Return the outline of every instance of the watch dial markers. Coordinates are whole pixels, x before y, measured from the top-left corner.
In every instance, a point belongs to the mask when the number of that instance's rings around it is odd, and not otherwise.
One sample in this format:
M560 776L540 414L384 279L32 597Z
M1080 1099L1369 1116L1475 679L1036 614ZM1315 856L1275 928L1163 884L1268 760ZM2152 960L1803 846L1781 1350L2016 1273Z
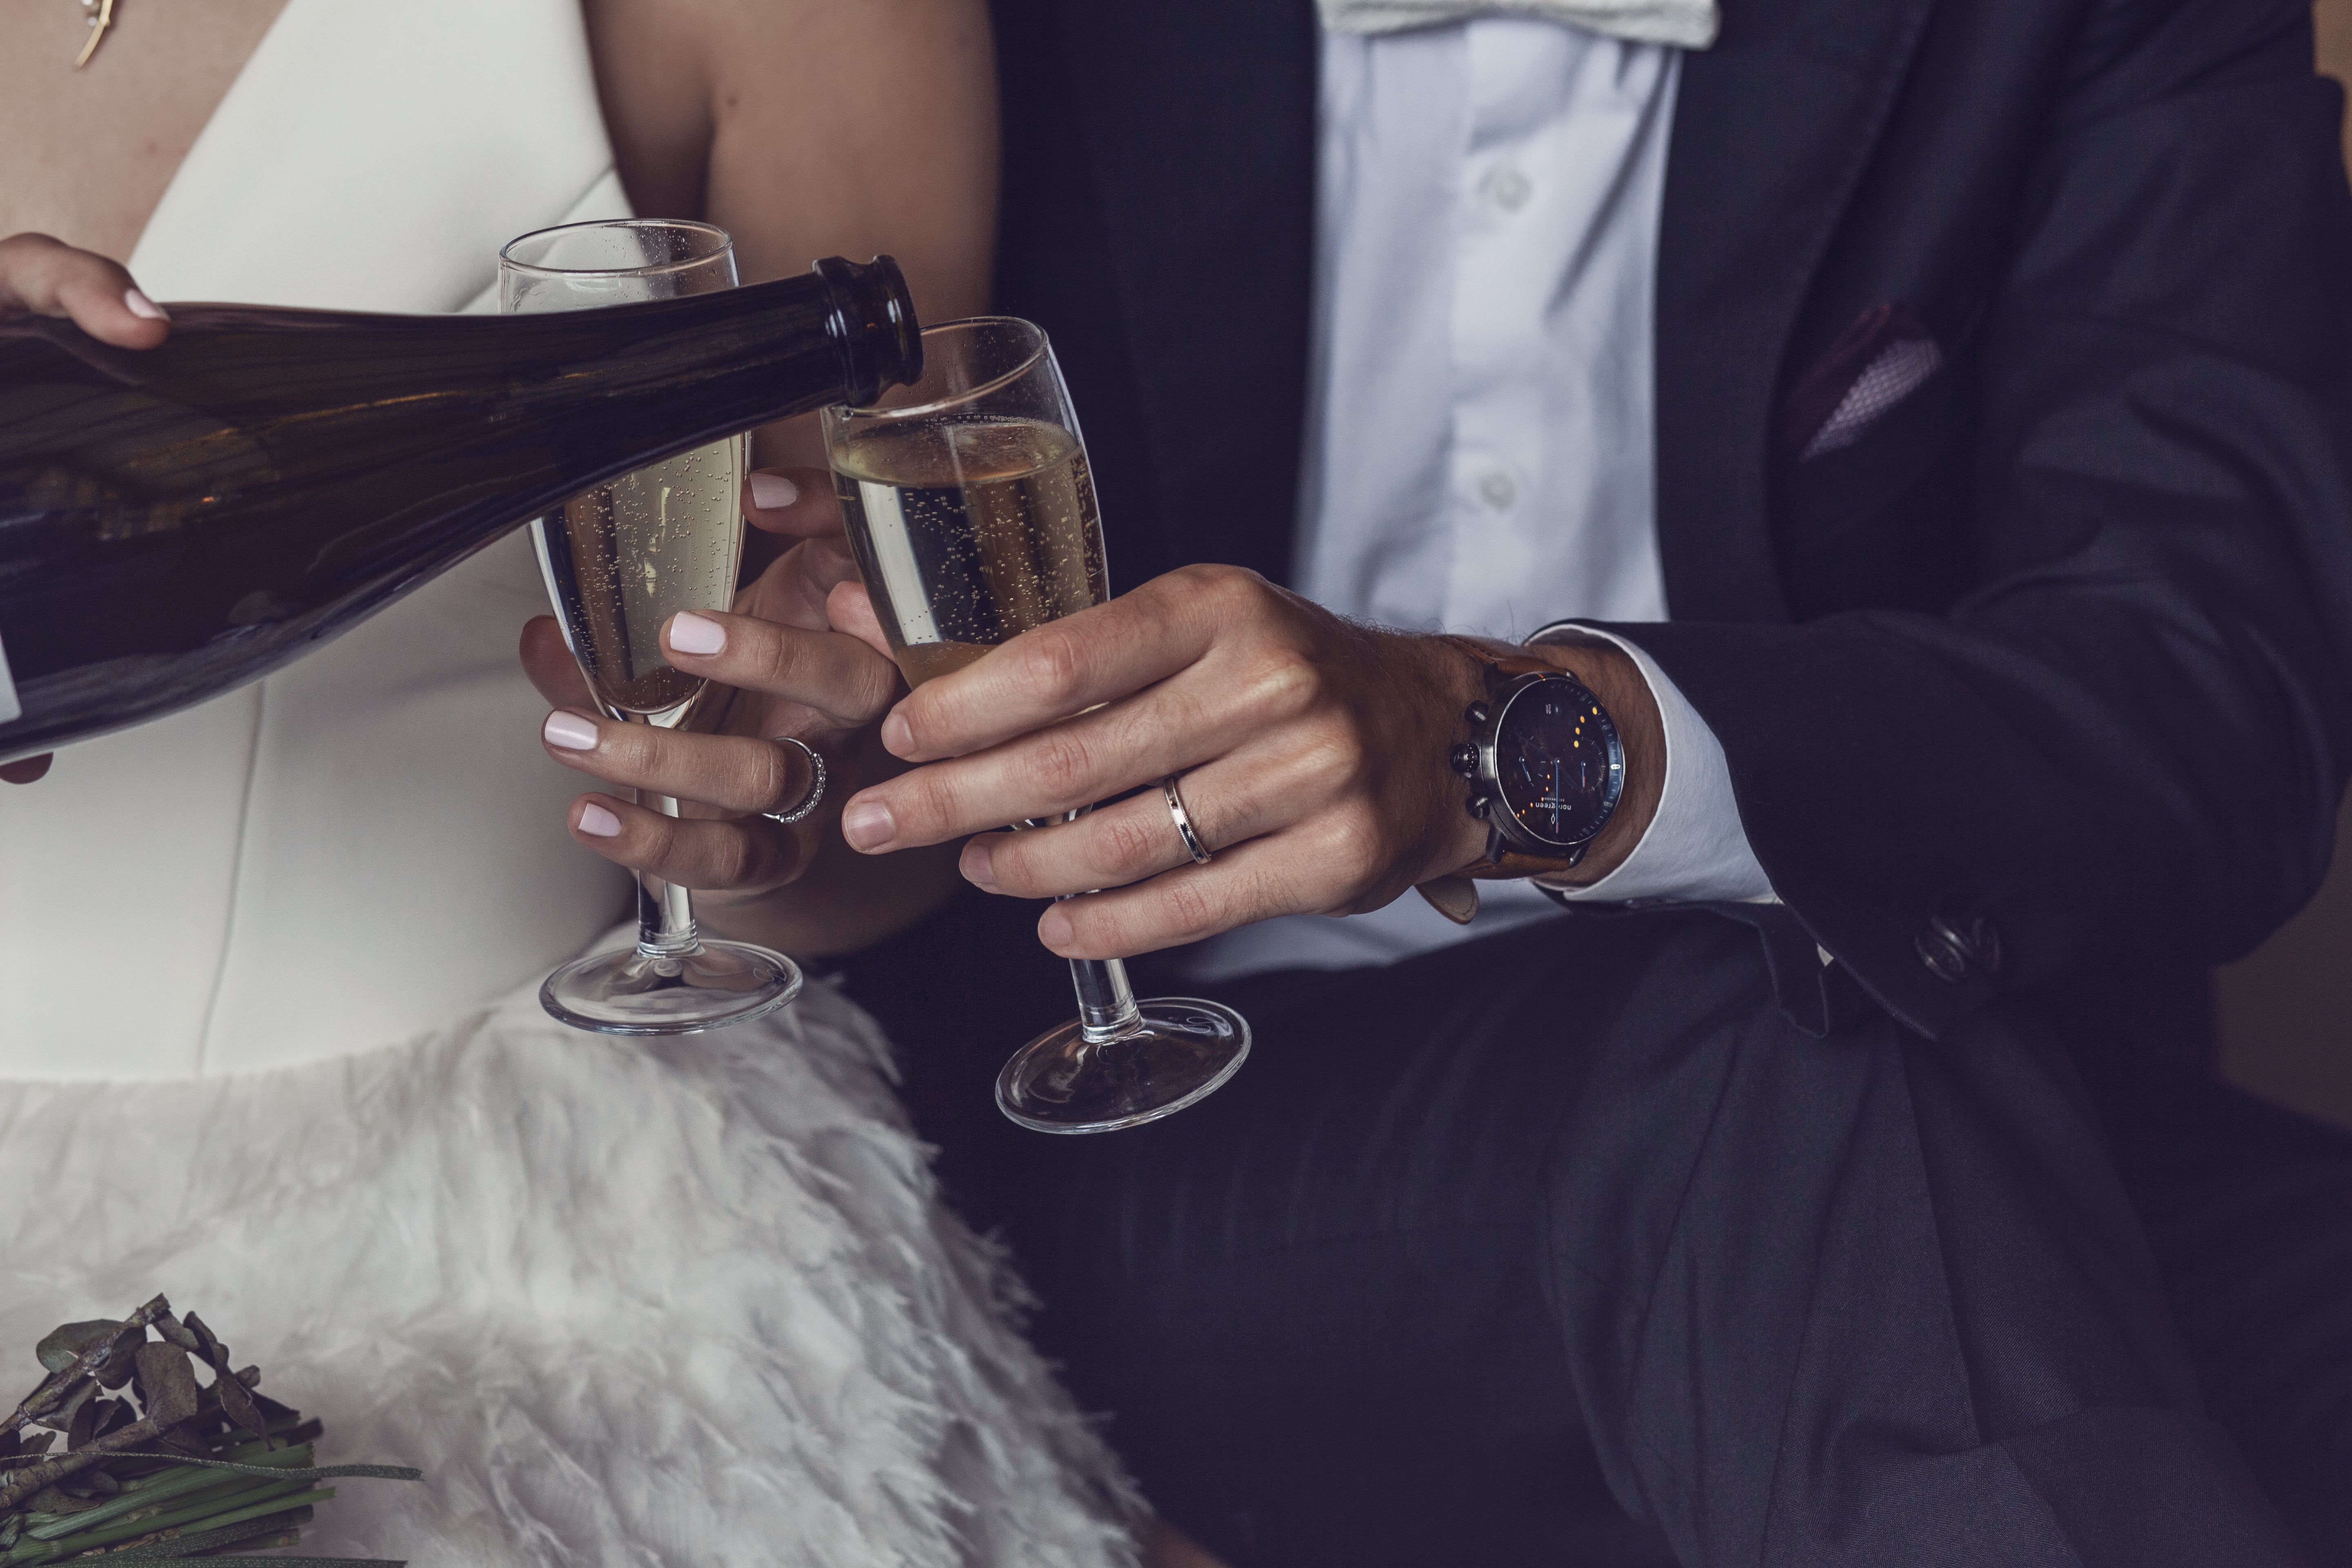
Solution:
M1547 681L1520 692L1505 712L1496 735L1497 770L1503 804L1522 828L1543 843L1565 846L1582 842L1598 826L1613 802L1620 776L1613 726L1590 694L1565 683Z

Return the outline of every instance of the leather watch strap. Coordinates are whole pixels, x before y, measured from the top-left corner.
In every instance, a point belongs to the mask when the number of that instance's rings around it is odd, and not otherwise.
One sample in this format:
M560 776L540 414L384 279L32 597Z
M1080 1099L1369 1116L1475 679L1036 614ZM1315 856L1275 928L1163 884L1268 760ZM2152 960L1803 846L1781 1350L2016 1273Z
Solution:
M1583 847L1580 846L1572 854L1557 857L1535 856L1507 848L1498 859L1485 856L1454 874L1478 879L1524 879L1552 874L1572 868L1583 859Z
M1468 637L1443 633L1438 639L1460 649L1495 672L1507 679L1528 674L1543 673L1564 673L1556 664L1519 652L1499 652Z

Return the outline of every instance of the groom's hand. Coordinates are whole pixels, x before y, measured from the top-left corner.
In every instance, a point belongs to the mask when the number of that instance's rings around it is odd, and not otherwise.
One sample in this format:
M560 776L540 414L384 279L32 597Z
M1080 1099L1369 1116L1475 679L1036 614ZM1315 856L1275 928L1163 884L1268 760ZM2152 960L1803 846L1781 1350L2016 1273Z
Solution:
M924 765L865 790L845 804L841 831L853 847L870 854L975 837L962 849L963 876L987 891L1034 898L1087 893L1047 910L1038 928L1045 946L1070 958L1125 956L1192 941L1280 914L1362 912L1481 857L1487 830L1464 808L1467 784L1448 767L1448 751L1469 734L1463 710L1485 693L1481 670L1464 651L1441 640L1351 624L1244 569L1202 565L1170 573L1114 601L1024 634L962 670L917 688L883 720L880 741L896 757ZM1637 668L1614 647L1539 649L1579 675L1617 718L1627 741L1629 801L1579 869L1601 876L1638 842L1662 766L1654 703ZM1156 783L1171 773L1213 864L1193 865ZM1140 790L1070 823L1016 833L991 831L1013 820L1045 817Z

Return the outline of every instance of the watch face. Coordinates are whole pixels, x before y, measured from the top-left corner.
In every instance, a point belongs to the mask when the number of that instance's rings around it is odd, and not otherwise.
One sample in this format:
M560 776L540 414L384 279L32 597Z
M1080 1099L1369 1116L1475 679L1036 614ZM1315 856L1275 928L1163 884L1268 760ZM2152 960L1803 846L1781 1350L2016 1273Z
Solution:
M1527 687L1512 698L1497 726L1496 772L1503 805L1524 832L1546 845L1570 847L1588 839L1608 815L1622 784L1622 754L1612 721L1587 689L1570 681L1545 679Z

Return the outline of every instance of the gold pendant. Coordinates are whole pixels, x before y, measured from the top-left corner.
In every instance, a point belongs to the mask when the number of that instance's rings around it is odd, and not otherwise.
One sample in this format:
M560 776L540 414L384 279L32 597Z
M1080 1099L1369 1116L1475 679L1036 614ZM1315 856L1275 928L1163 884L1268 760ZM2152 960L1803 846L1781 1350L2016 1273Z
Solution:
M86 66L96 51L110 25L115 0L81 0L89 27L89 38L73 64L77 71Z

